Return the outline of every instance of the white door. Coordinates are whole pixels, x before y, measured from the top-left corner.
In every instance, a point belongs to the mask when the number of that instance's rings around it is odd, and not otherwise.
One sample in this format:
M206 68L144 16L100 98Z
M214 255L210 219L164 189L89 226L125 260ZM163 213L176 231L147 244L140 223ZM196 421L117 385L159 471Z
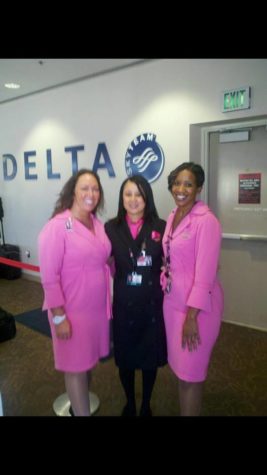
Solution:
M220 134L226 131L209 130L206 136L207 148L205 163L207 190L206 200L221 222L223 230L223 238L219 272L225 295L225 303L224 320L247 325L256 328L267 329L267 132L265 124L255 126L249 127L249 140L237 142L220 142L225 139ZM230 134L239 130L233 125L229 135L231 140Z

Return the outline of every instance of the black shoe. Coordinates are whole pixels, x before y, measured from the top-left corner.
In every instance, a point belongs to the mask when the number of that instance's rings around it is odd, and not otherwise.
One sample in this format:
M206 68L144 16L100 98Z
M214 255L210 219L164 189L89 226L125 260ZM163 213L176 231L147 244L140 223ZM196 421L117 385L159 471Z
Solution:
M152 412L150 406L144 407L142 406L140 410L140 412L139 416L142 417L152 417Z
M70 416L75 416L75 415L73 411L72 407L70 404L69 411Z
M121 414L122 417L132 417L136 416L136 408L127 404L126 404Z

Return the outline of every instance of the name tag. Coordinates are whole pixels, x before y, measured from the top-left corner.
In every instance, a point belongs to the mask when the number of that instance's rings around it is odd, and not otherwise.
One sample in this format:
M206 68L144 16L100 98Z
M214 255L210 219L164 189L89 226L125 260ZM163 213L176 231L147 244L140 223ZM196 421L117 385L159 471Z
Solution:
M71 217L69 217L66 222L65 225L66 229L68 232L72 232L73 230L72 221Z
M143 250L141 254L137 259L137 266L152 266L152 256L146 255L144 251Z
M135 273L137 272L132 272L132 273L127 275L127 285L134 286L136 286L141 285L142 281L142 275Z

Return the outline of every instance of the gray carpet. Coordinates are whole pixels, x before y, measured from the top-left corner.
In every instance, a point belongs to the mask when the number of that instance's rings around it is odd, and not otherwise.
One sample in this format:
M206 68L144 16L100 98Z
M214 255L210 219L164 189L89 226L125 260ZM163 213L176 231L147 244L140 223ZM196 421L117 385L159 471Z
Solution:
M47 315L47 311L43 311L40 307L39 309L35 309L30 311L25 312L15 316L15 320L20 323L24 325L49 337L51 337L50 325L49 324Z
M11 416L54 416L52 405L54 400L65 391L63 375L54 369L54 364L51 340L45 336L43 329L48 322L40 309L43 301L43 292L40 284L22 279L11 281L0 279L0 305L11 313L16 314L17 330L16 337L0 344L0 388L2 396L4 415ZM202 416L232 416L236 417L245 416L263 416L267 421L267 332L260 331L224 322L212 356L203 398ZM101 401L100 408L95 416L119 416L126 401L113 358L109 358L105 363L98 364L93 371L92 391L96 393ZM178 380L167 365L159 369L152 397L152 411L155 416L179 416ZM142 380L140 370L136 375L136 388L137 406L140 407L142 396ZM37 331L32 330L28 324L32 318L35 326L41 319L41 325Z

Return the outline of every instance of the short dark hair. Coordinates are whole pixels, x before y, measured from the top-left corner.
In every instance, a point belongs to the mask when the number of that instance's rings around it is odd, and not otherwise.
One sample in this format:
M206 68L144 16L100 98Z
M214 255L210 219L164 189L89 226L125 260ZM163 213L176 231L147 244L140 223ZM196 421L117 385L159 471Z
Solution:
M59 213L71 208L73 204L74 200L74 194L76 185L78 180L81 176L85 174L89 174L95 177L96 181L97 181L100 192L100 198L98 204L92 212L95 214L98 210L102 210L104 206L104 195L102 186L100 180L99 176L93 171L88 169L80 169L77 173L70 177L63 187L56 202L54 210L52 214L51 218Z
M196 182L197 187L202 187L204 183L205 179L205 173L201 165L197 164L193 162L184 162L172 171L171 172L168 177L168 190L171 191L177 176L180 172L184 170L188 170L192 172L195 176Z
M153 192L150 183L141 175L133 175L133 176L126 178L123 182L120 189L119 196L118 210L116 220L117 224L122 223L126 215L126 211L123 205L123 193L125 185L129 181L135 183L145 203L144 216L145 221L152 222L158 217L158 213L154 201Z

